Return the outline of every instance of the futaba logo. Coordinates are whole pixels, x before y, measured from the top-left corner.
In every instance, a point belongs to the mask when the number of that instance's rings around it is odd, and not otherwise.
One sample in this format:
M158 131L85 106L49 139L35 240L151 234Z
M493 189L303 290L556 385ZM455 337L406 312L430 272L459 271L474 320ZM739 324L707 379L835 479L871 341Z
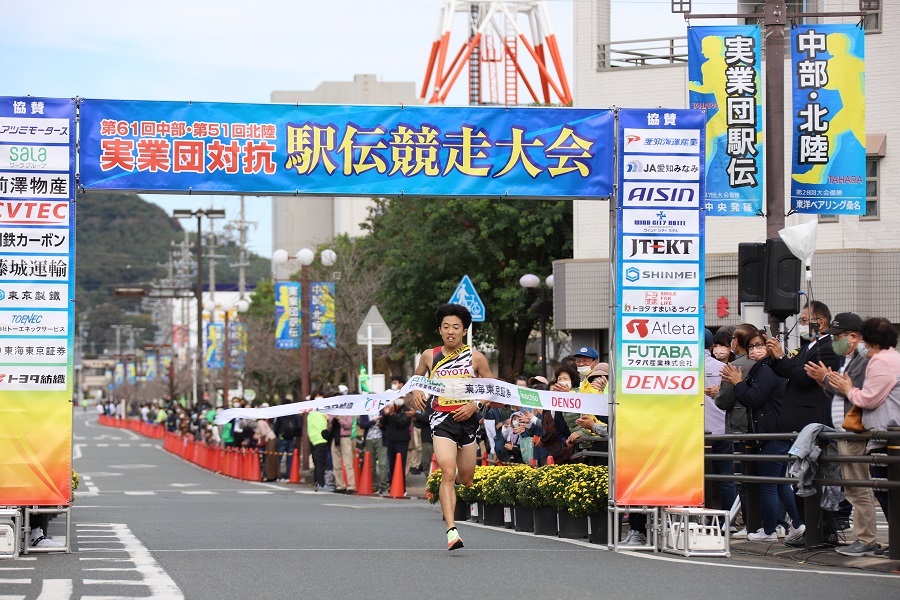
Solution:
M655 345L642 343L640 344L629 344L625 346L626 356L630 358L654 358L673 359L692 358L693 356L690 345Z
M534 391L520 388L518 391L521 405L526 406L538 407L538 408L542 407L539 394Z

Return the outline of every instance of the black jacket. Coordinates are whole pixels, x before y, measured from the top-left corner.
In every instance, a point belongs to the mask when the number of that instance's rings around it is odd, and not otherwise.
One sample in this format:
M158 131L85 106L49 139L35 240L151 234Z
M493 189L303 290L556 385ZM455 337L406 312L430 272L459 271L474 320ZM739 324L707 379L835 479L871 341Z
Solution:
M806 374L804 367L808 362L820 362L835 371L839 371L841 359L833 350L831 336L826 335L819 338L816 343L805 347L793 358L784 357L772 362L772 368L776 374L787 379L780 423L785 432L801 431L809 423L820 423L831 427L831 399L817 382Z
M405 413L406 407L399 407L399 411L396 411L392 414L384 414L381 420L383 424L383 433L384 437L387 441L396 442L409 441L411 437L409 428L412 420Z
M753 366L745 379L734 386L734 394L736 401L748 409L749 429L751 433L779 433L784 431L779 419L783 406L783 399L787 381L775 374L766 361L760 361Z

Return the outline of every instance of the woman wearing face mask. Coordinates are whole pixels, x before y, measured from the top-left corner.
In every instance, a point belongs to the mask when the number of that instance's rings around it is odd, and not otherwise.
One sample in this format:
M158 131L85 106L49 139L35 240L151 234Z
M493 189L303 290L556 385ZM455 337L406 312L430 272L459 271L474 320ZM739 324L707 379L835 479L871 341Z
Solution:
M574 424L579 416L577 413L564 413L556 411L544 410L541 419L542 434L540 438L540 446L546 455L553 456L555 463L562 463L567 462L575 450L566 443L567 439L575 429L581 429ZM568 392L572 390L577 390L581 382L580 377L575 367L569 363L565 362L556 369L556 379L551 383L550 391ZM568 425L570 414L572 425Z
M745 378L740 367L730 364L725 366L722 371L723 381L728 380L734 387L736 401L748 409L750 432L755 433L782 433L779 418L786 380L776 375L769 365L769 355L764 334L758 332L747 340L747 353L753 364ZM756 532L748 534L748 540L773 543L778 541L775 533L778 516L778 501L782 503L792 522L785 541L797 540L805 533L805 526L799 514L792 488L787 484L760 484L760 499L763 527ZM771 462L765 461L757 464L757 475L765 477L785 477L786 461ZM786 455L791 445L787 440L768 440L763 442L758 453L768 455Z
M721 329L714 334L711 350L712 356L721 362L726 363L731 362L734 357L731 350L731 343L733 332L725 331Z

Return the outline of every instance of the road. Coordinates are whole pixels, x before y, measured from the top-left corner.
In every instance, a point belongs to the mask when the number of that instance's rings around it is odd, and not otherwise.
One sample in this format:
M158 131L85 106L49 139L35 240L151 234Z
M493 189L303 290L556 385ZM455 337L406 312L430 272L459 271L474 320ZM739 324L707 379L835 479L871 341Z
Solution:
M854 597L863 589L867 598L900 598L900 578L887 574L832 569L752 556L700 560L648 553L614 553L598 546L464 523L458 524L467 548L447 553L439 510L423 501L356 497L314 492L302 486L241 482L205 472L161 450L161 444L125 430L100 427L92 413L75 413L75 466L83 478L73 511L73 554L30 555L0 562L0 600L50 600L116 598L202 599L245 598L327 598L356 597L379 599L464 597L495 598L710 598L724 594L733 599L774 597L817 600ZM63 533L62 520L53 520L49 532L55 537Z

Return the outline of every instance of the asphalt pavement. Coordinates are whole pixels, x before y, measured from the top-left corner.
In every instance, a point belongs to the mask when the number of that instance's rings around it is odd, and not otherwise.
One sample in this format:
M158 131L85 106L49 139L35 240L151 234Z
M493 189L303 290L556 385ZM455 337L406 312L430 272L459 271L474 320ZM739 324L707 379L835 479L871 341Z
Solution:
M770 597L816 600L857 597L863 589L866 598L900 598L900 576L890 573L897 563L886 561L882 570L846 563L833 565L800 552L781 558L766 550L745 551L736 543L732 558L688 558L645 552L615 553L587 542L562 540L463 522L458 525L466 548L448 553L439 508L419 499L399 500L315 492L305 486L237 481L204 471L162 450L161 443L129 431L98 426L95 413L75 412L75 466L82 478L73 511L72 554L33 555L0 561L0 600L129 598L192 599L248 598L339 598L394 599L430 597L528 598L651 598L694 599L725 595L734 599ZM62 519L52 521L49 533L58 538L64 531Z

